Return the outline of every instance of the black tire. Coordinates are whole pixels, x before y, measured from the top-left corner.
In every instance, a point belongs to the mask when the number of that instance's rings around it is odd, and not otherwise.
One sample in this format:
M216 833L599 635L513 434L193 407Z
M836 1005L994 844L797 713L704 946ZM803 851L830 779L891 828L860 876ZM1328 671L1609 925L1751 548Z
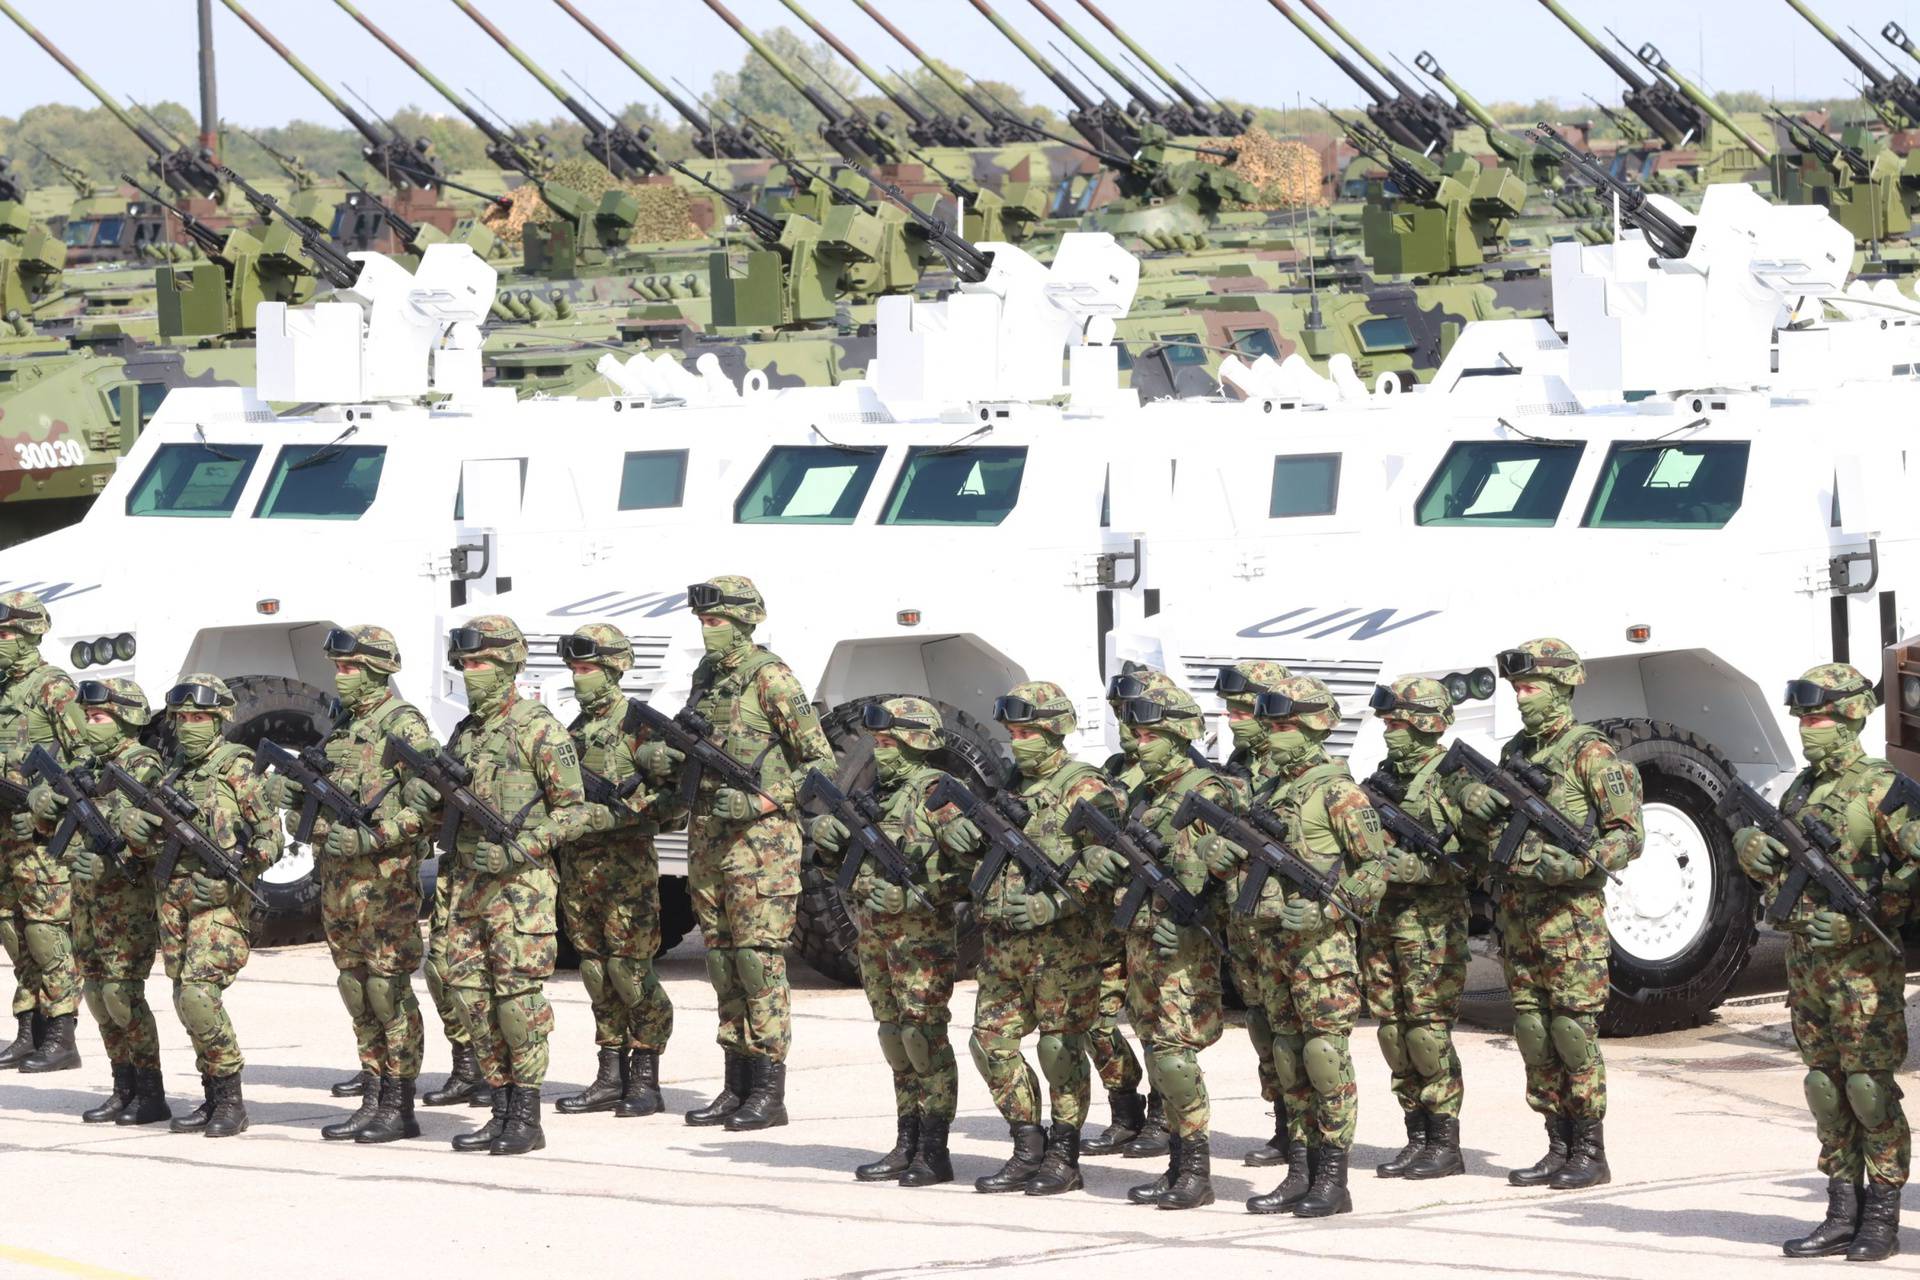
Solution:
M277 676L238 676L225 679L236 700L235 714L226 736L252 748L266 737L294 749L317 743L332 725L336 704L332 696L304 682ZM291 846L282 856L282 863L305 861L306 870L297 875L276 877L271 868L257 885L268 906L254 909L254 935L259 945L268 946L316 942L322 939L319 911L319 883L304 852Z
M832 881L808 856L803 862L801 894L791 949L822 975L845 985L858 985L859 973L853 947L857 932ZM936 758L936 764L974 784L998 783L1005 778L1005 768L989 730L963 710L935 701L944 723L947 746ZM860 729L862 707L897 695L880 695L855 700L834 709L821 720L838 760L836 780L846 790L870 788L874 779L871 739ZM956 908L962 977L972 974L980 954L979 930L965 904Z
M664 955L674 949L695 927L695 919L687 880L683 876L661 877L659 884L661 927L661 940L655 956Z
M1603 1036L1630 1036L1677 1030L1705 1023L1746 963L1757 936L1757 893L1734 859L1730 832L1714 811L1736 775L1729 761L1706 739L1666 722L1640 719L1616 719L1596 723L1640 773L1646 800L1676 808L1697 828L1712 859L1713 885L1705 920L1690 944L1668 959L1650 962L1630 954L1616 940L1611 955L1611 994L1599 1024Z

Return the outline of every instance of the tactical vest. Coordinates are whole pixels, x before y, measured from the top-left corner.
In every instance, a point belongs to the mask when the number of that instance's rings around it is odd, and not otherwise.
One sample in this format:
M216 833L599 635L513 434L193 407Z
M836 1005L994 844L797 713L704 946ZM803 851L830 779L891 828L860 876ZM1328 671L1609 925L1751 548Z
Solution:
M1550 741L1531 753L1524 751L1525 734L1512 739L1503 755L1503 760L1517 754L1544 769L1553 780L1546 796L1547 801L1576 827L1589 826L1592 819L1592 803L1574 767L1577 756L1585 746L1595 741L1607 742L1606 735L1590 725L1574 721Z
M757 646L736 666L727 670L709 659L696 674L691 704L713 727L713 741L731 758L759 776L762 788L772 794L782 794L775 788L789 782L792 768L762 704L755 675L768 666L782 665L779 657L763 647ZM702 791L714 790L721 784L709 774L702 779Z
M281 851L282 824L279 813L263 802L256 786L251 782L253 759L251 748L223 739L200 763L183 768L176 774L176 787L202 811L201 828L207 830L205 816L212 811L217 784L224 783L233 796L236 808L235 828L237 837L246 855L240 860L252 870L276 861Z
M0 749L7 767L17 773L34 745L45 745L57 759L64 759L64 746L57 741L47 706L50 692L62 685L72 688L72 681L65 671L49 663L44 663L27 674L9 683L0 695Z
M520 698L505 714L483 723L471 715L456 728L450 752L472 771L472 792L493 804L517 832L539 825L549 817L545 790L521 741L536 720L549 713L541 703ZM470 850L479 840L470 824L462 824L458 843L463 850Z
M1803 769L1780 800L1781 813L1796 822L1806 815L1817 819L1839 838L1839 845L1830 856L1834 864L1871 898L1878 898L1886 870L1879 830L1874 817L1875 795L1884 791L1896 772L1886 760L1864 755L1844 772L1832 778L1823 778L1811 767ZM1804 921L1828 902L1826 891L1810 881L1792 915L1792 921Z
M1286 824L1289 846L1308 864L1321 873L1340 870L1346 855L1332 835L1328 815L1327 793L1338 782L1353 783L1346 760L1330 758L1311 767L1277 791L1273 810Z
M1451 816L1441 802L1444 791L1438 770L1445 757L1445 751L1436 751L1410 774L1401 774L1389 764L1382 767L1391 772L1401 793L1400 806L1409 817L1437 835L1447 831L1452 824ZM1433 879L1423 884L1407 884L1388 881L1386 891L1387 895L1405 897L1438 887L1446 887L1458 893L1458 873L1437 860L1428 870ZM1449 849L1458 850L1459 842L1456 833L1445 842Z
M582 767L617 784L632 776L635 771L631 754L622 732L627 708L626 699L617 697L603 711L596 713L583 709L567 730L579 753Z
M381 763L389 733L400 733L409 718L422 730L427 722L418 710L401 698L390 694L369 715L355 718L328 735L321 748L334 771L334 781L363 805L378 805L400 780L399 770L385 767Z
M1199 834L1195 827L1175 828L1173 822L1181 802L1190 791L1212 784L1211 799L1236 812L1244 809L1244 799L1232 781L1207 767L1194 766L1181 771L1164 789L1155 781L1150 781L1144 792L1144 802L1137 804L1133 816L1143 826L1161 839L1167 849L1162 868L1171 873L1190 893L1199 894L1209 888L1212 878L1204 862L1197 854ZM1160 906L1156 898L1152 911L1143 911L1135 923L1137 928L1150 917L1158 918Z

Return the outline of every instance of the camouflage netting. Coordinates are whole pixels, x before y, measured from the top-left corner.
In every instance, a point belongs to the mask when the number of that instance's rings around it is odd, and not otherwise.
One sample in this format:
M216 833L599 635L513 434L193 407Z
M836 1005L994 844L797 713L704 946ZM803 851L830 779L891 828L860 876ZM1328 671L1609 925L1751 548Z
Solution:
M1244 207L1259 209L1284 209L1325 202L1325 189L1319 156L1313 149L1299 142L1278 139L1258 128L1252 128L1229 144L1240 154L1231 167L1233 172L1260 190L1259 202Z
M578 190L595 200L616 187L622 187L634 196L640 211L632 239L638 243L698 239L703 235L692 219L687 193L676 186L622 183L596 161L572 158L556 165L549 181ZM509 207L503 211L496 206L483 217L488 227L505 243L519 243L527 223L545 224L555 216L530 182L507 192Z

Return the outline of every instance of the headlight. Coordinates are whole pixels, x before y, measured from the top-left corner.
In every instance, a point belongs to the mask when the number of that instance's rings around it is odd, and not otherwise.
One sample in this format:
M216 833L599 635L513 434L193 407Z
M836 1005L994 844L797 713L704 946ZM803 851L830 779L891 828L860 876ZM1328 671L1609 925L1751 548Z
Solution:
M1468 679L1472 696L1479 699L1487 699L1492 697L1497 687L1496 678L1491 668L1477 668L1470 673Z
M1910 675L1902 675L1900 683L1900 696L1903 709L1909 712L1920 712L1920 676Z
M76 669L82 669L92 664L92 647L87 641L77 641L70 651L70 665Z
M91 649L92 661L97 665L105 665L111 663L114 658L114 644L112 639L108 637L102 637L92 642Z
M1452 673L1443 678L1442 682L1446 688L1451 699L1456 704L1463 703L1472 695L1468 676L1458 673Z
M122 661L130 661L136 655L136 644L135 637L130 633L123 633L113 639L112 646L115 657Z

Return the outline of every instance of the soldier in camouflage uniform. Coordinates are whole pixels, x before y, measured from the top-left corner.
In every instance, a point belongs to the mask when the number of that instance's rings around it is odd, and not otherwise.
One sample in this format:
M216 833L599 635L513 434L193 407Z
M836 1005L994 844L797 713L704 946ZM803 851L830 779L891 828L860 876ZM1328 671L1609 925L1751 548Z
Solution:
M706 655L695 671L690 709L710 724L714 744L758 779L758 790L744 790L705 770L689 821L690 890L719 1007L719 1042L725 1054L724 1086L708 1105L686 1114L686 1123L744 1132L785 1124L785 1062L791 1043L790 997L784 953L796 923L803 837L794 802L798 782L811 767L833 772L833 751L802 684L776 655L752 641L753 629L766 619L765 601L749 579L725 574L688 587L689 606L699 618ZM661 741L643 747L642 761L654 777L665 780L681 762L679 753Z
M1197 1057L1223 1034L1220 957L1213 939L1222 921L1200 846L1211 834L1203 822L1177 828L1173 821L1183 799L1196 792L1228 809L1244 810L1246 789L1192 758L1188 749L1205 733L1204 716L1192 696L1165 681L1121 704L1123 730L1137 739L1135 758L1145 783L1133 796L1132 819L1158 842L1163 870L1204 903L1208 918L1181 926L1156 894L1143 899L1127 930L1128 1012L1145 1049L1147 1075L1164 1100L1169 1132L1169 1165L1158 1180L1129 1189L1129 1201L1169 1210L1191 1209L1214 1201L1210 1177L1210 1101ZM1120 851L1101 848L1090 855L1103 882L1123 893L1131 865Z
M236 1135L249 1127L240 1081L245 1062L222 998L250 957L251 901L245 892L183 850L159 892L158 915L164 970L172 983L174 1007L193 1044L206 1098L198 1109L171 1122L171 1131L215 1138ZM280 848L280 820L253 768L251 750L222 736L233 715L234 697L221 678L204 672L184 675L165 695L175 746L161 783L173 787L197 808L196 826L252 880L272 864ZM163 853L154 840L160 819L128 803L119 813L118 830L134 851L151 860Z
M462 672L470 713L456 726L446 752L470 772L472 792L495 809L517 833L509 845L484 838L472 823L460 823L455 849L443 861L442 874L453 878L446 956L446 979L464 1018L481 1072L492 1090L492 1118L485 1126L452 1139L454 1149L510 1156L544 1148L539 1095L549 1062L547 1040L554 1019L543 989L557 958L556 886L551 864L555 849L584 832L588 815L576 748L550 709L518 695L514 679L528 659L523 634L509 617L487 614L449 633L448 662ZM425 812L442 799L422 779L407 782L407 802Z
M1125 797L1097 768L1071 759L1064 744L1077 725L1070 699L1052 682L1023 683L995 702L995 718L1009 730L1018 776L1012 790L1026 810L1025 835L1063 871L1070 894L1030 886L1027 874L1011 858L976 902L983 947L970 1052L1010 1130L1014 1151L999 1171L975 1181L979 1193L1059 1194L1082 1187L1078 1142L1092 1085L1086 1039L1098 1013L1098 924L1087 896L1095 881L1081 857L1088 839L1061 831L1075 803L1083 799L1119 816ZM940 831L942 844L965 860L985 855L989 841L970 818L947 812ZM1038 1032L1037 1057L1048 1084L1052 1131L1041 1129L1038 1081L1019 1050L1022 1037Z
M1440 859L1429 861L1412 849L1392 848L1388 862L1388 883L1380 915L1362 931L1360 964L1368 1006L1379 1021L1378 1040L1406 1121L1407 1145L1375 1171L1381 1176L1423 1180L1464 1173L1458 1122L1464 1092L1460 1062L1450 1037L1464 990L1468 958L1468 885L1466 876ZM1440 681L1415 677L1375 688L1370 707L1383 720L1387 758L1365 785L1380 791L1427 831L1444 838L1449 852L1458 854L1461 810L1437 769L1446 753L1439 740L1453 721L1453 701Z
M492 1107L492 1090L480 1072L470 1034L447 977L447 949L451 917L453 883L451 859L443 858L436 877L423 977L451 1051L452 1069L442 1087L420 1095L419 1102L426 1106L465 1105L488 1108ZM351 1096L351 1081L333 1087L336 1096Z
M1266 762L1281 780L1259 803L1279 820L1286 834L1283 842L1319 874L1337 878L1335 895L1326 903L1287 889L1281 877L1269 876L1253 912L1261 993L1274 1037L1275 1069L1288 1110L1288 1175L1273 1192L1247 1200L1249 1212L1315 1217L1351 1212L1347 1161L1357 1122L1358 1100L1348 1041L1361 1009L1355 935L1358 925L1373 914L1386 888L1386 846L1377 813L1353 781L1345 761L1329 754L1324 743L1340 721L1339 704L1325 684L1312 677L1288 676L1255 697L1254 714L1267 731ZM1246 860L1246 851L1217 835L1201 851L1214 874L1235 882Z
M1610 941L1604 914L1604 876L1572 852L1550 845L1535 831L1528 831L1509 870L1492 884L1503 963L1516 1014L1514 1036L1525 1066L1528 1106L1545 1117L1549 1150L1535 1165L1509 1173L1511 1185L1574 1189L1601 1185L1611 1179L1604 1150L1605 1073L1596 1023L1608 997ZM1575 826L1597 826L1593 856L1615 873L1637 856L1644 840L1640 776L1601 731L1574 719L1573 690L1586 679L1582 660L1565 641L1544 637L1498 655L1499 673L1513 685L1524 730L1503 748L1502 760L1517 758L1540 767L1553 781L1547 800ZM1457 792L1468 823L1468 846L1492 847L1509 807L1496 790L1473 780Z
M101 1104L82 1113L84 1122L140 1125L172 1118L164 1093L155 1020L144 994L159 944L154 890L148 876L116 871L81 831L74 832L68 850L73 892L73 934L86 1003L98 1026L112 1067L113 1090ZM74 765L75 780L89 789L96 766L111 762L148 786L162 774L161 756L136 736L152 717L144 692L132 680L81 681L77 694L86 722ZM30 792L30 802L43 839L59 824L68 800L43 781ZM126 801L115 791L97 802L102 815L112 823Z
M894 1148L854 1171L861 1181L897 1181L904 1186L926 1186L953 1180L947 1135L957 1107L957 1064L948 1035L949 1005L959 966L953 908L966 891L966 882L938 849L933 821L926 811L926 795L945 776L929 759L941 747L942 719L932 702L904 696L863 707L863 725L873 738L876 785L867 796L849 796L877 804L877 827L917 869L914 894L888 880L868 860L844 896L858 930L855 948L864 989L877 1024L881 1051L892 1071L898 1136ZM812 820L808 833L823 865L836 865L844 855L853 832L831 812Z
M81 984L71 936L72 896L69 867L48 855L31 810L23 809L0 820L0 940L15 967L17 987L13 1007L20 1031L12 1044L0 1052L0 1067L43 1072L77 1068L81 1064L74 1036ZM84 724L72 678L40 656L39 646L51 623L46 607L32 592L14 591L0 595L0 760L10 781L25 786L24 759L35 745L45 746L63 765L80 745Z
M636 757L645 737L625 728L628 699L620 692L619 679L632 665L632 644L618 627L599 622L582 627L560 641L560 656L572 670L579 713L569 728L584 775L604 780L614 791L616 804L588 802L588 833L562 848L558 857L560 903L567 932L581 958L579 969L593 1009L598 1060L597 1077L583 1092L559 1099L556 1110L568 1114L613 1110L618 1117L645 1117L664 1110L658 1082L659 1060L672 1031L673 1007L652 965L662 937L658 861L652 838L672 811L673 793L648 791Z
M1910 1134L1895 1073L1907 1054L1903 956L1890 951L1864 924L1835 909L1818 883L1807 883L1786 922L1788 999L1795 1037L1807 1069L1805 1093L1820 1139L1818 1168L1829 1177L1827 1216L1813 1231L1782 1246L1789 1257L1847 1256L1848 1260L1880 1261L1898 1252L1899 1205L1910 1162ZM1901 807L1897 826L1879 808L1898 775L1886 761L1866 755L1858 738L1877 702L1870 681L1850 665L1818 665L1787 686L1787 708L1798 720L1802 750L1808 762L1781 799L1780 812L1791 822L1818 821L1839 840L1829 860L1877 905L1879 927L1896 939L1910 909L1920 837L1920 813ZM1770 893L1778 893L1789 869L1786 846L1762 829L1751 825L1734 833L1735 854L1746 873Z

